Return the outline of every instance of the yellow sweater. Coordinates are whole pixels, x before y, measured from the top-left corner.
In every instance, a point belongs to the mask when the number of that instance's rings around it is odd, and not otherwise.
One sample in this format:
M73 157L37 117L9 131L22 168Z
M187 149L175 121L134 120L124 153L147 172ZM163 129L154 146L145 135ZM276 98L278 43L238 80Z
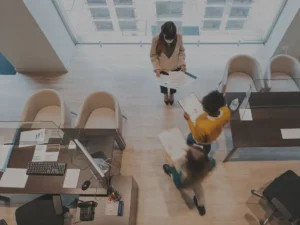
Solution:
M231 114L229 108L226 106L220 108L220 113L218 117L211 117L206 113L201 114L196 120L195 126L191 120L188 120L189 127L191 131L192 135L195 140L196 141L200 143L211 143L217 139L221 133L224 126L230 119Z

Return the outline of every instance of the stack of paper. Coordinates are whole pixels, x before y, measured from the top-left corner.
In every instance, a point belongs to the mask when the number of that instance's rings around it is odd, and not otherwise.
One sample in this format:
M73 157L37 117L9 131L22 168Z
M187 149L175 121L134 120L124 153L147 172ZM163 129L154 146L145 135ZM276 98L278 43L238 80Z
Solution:
M56 161L58 160L59 152L46 152L47 148L47 145L36 145L35 148L34 155L32 161L34 162L51 161Z
M34 130L21 132L20 139L19 143L20 147L32 146L37 144L41 144L48 143L50 136L50 132L46 129L41 129L39 130Z
M107 198L105 210L105 215L122 216L123 216L123 209L124 205L123 201L111 201L108 199Z
M3 172L6 170L7 166L8 163L14 146L12 145L0 145L0 171Z
M185 99L179 100L179 102L183 109L190 117L192 122L195 123L196 119L204 112L202 106L202 105L194 93L191 93L191 94L184 98Z
M167 153L170 157L174 164L178 160L185 156L187 146L182 134L178 128L174 128L172 129L163 131L163 132L159 134L159 138L165 149Z

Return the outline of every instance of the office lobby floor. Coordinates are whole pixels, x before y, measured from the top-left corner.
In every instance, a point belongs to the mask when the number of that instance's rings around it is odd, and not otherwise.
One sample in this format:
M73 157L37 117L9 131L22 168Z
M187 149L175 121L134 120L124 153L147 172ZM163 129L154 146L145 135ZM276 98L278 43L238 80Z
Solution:
M123 153L122 160L121 175L133 175L139 187L139 194L137 220L137 225L192 225L196 224L213 225L258 225L258 219L264 218L266 214L258 199L251 196L250 190L260 188L285 171L290 169L300 174L299 161L285 160L268 161L242 160L230 162L223 165L222 161L227 151L225 135L221 135L214 147L213 152L218 164L216 168L204 182L207 213L205 217L200 217L195 209L188 208L173 184L162 170L162 166L165 161L163 148L157 136L159 132L167 128L178 127L186 135L188 131L188 127L183 117L183 111L177 103L171 108L167 108L163 101L163 97L159 92L149 59L149 46L104 46L91 45L76 47L70 65L69 72L64 75L50 73L45 75L37 74L28 75L20 74L13 76L0 76L0 112L1 120L19 120L25 103L31 94L38 90L45 88L51 88L59 91L72 111L78 112L80 106L87 95L93 91L102 90L109 91L117 97L124 113L128 118L124 123L124 137L127 143L127 148ZM247 46L186 46L187 52L187 66L189 71L199 77L196 82L177 93L176 98L180 99L190 92L195 92L199 97L216 88L218 83L221 79L225 65L230 56L239 53L245 53L255 56L264 66L265 62L261 47L253 45ZM13 200L13 207L8 207L0 201L0 216L7 220L9 225L16 225L14 214L16 207L27 201L29 196L16 196ZM284 224L275 221L271 224ZM240 158L238 151L235 157Z

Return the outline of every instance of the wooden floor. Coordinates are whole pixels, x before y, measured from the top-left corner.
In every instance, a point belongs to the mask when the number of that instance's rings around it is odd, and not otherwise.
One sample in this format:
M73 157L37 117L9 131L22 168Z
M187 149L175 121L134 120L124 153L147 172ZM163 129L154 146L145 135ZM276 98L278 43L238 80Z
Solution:
M224 135L220 137L217 143L214 156L218 163L217 167L205 181L204 185L205 189L207 213L205 217L200 217L195 209L189 209L181 198L174 185L162 171L162 166L165 161L163 148L157 136L163 129L170 128L177 126L186 136L188 128L183 116L182 109L176 104L171 108L167 108L164 104L152 71L148 56L149 46L112 46L100 48L99 46L79 46L74 51L74 56L70 63L69 73L64 75L49 74L45 75L36 74L32 75L0 76L0 120L19 120L25 102L30 95L37 90L45 88L53 88L60 92L72 111L77 112L84 99L89 93L99 90L106 90L114 94L119 100L122 108L128 119L124 124L124 134L128 147L123 153L121 174L134 176L139 186L139 200L137 225L193 225L197 224L212 225L251 225L258 224L258 219L264 217L266 213L256 197L251 197L250 190L260 188L287 169L291 169L300 174L299 161L246 161L221 163L227 152ZM187 65L190 71L199 77L196 83L178 92L175 98L179 99L190 92L194 92L200 97L209 91L215 89L222 76L225 64L229 57L237 53L249 53L264 62L260 47L251 46L245 47L227 46L203 47L187 46ZM7 220L9 225L16 224L14 214L16 207L27 200L29 196L15 196L13 202L15 207L7 207L0 201L0 216Z

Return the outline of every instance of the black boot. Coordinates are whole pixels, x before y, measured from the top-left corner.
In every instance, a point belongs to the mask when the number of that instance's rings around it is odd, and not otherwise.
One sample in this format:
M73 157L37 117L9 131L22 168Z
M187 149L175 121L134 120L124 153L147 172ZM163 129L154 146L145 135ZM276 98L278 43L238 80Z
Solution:
M198 203L198 201L195 195L193 198L193 199L196 206L200 215L203 216L206 214L206 210L204 206L203 204L203 206L199 206Z

